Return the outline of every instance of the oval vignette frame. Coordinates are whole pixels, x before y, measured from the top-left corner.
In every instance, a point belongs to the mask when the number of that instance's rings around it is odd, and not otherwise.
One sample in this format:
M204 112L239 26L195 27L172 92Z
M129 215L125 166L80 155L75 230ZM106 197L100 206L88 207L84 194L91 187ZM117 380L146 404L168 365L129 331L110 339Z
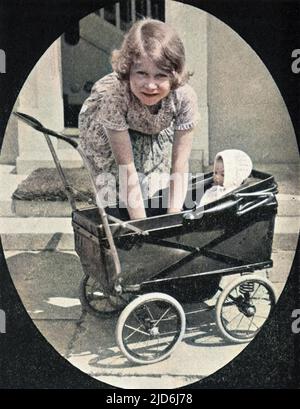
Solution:
M21 297L23 304L25 307L28 313L30 314L29 310L30 310L27 305L25 300L23 300L22 295L22 291L18 287L18 283L16 277L17 274L14 274L14 273L12 265L19 265L20 262L15 262L15 264L13 263L16 259L13 260L9 258L11 257L6 257L8 264L12 264L9 267L10 272L12 277L14 281L15 286L19 293ZM40 321L39 325L36 321L35 324L40 331L45 337L55 348L61 355L63 355L59 350L59 349L58 345L54 346L53 343L48 340L46 335L44 334L48 331L44 328L44 330ZM228 31L226 32L232 32L233 36L244 44L245 48L249 47L252 53L254 51L248 45L248 44L243 41L230 27L226 26ZM69 358L67 358L72 364L80 369L85 372L84 367L85 369L86 363L86 362L81 363L83 364L79 364L71 361L73 360ZM213 24L221 25L225 25L226 24L220 22L220 20L216 18L211 15L209 15L212 20L210 23ZM281 98L277 87L275 83L265 66L264 67L264 68L267 72L267 76L269 76L270 81L273 82L274 89L279 93L278 97ZM288 263L288 271L289 271L292 263L292 259L291 257ZM286 110L284 101L282 99L282 103L287 115L288 115L287 110ZM38 262L37 266L44 262L43 260L38 260ZM112 385L122 387L122 385L118 385L113 383L110 384ZM65 265L66 261L61 260L62 265ZM37 267L36 271L37 275L39 272L39 268L41 267ZM179 387L188 385L190 383L179 385ZM296 140L294 140L294 147L296 147ZM104 381L105 383L105 379L101 379L101 377L100 376L100 381ZM259 63L263 64L261 60L259 60L257 56L255 57L261 62ZM229 362L233 359L234 359L236 355L234 357L227 362ZM162 387L168 387L168 384L167 384ZM223 367L225 365L222 365L219 369ZM24 259L22 259L22 264L24 261ZM288 272L286 278L287 279L288 277ZM49 127L51 128L51 126L49 123ZM96 362L96 368L97 366L97 360ZM72 258L73 261L76 260ZM67 287L65 289L67 292ZM296 139L295 137L294 135L294 139ZM221 98L222 96L219 95ZM58 300L55 301L59 302ZM71 271L68 272L71 273ZM39 278L42 279L42 277ZM41 59L43 58L42 56ZM216 371L212 372L213 373ZM207 375L208 376L211 374ZM200 377L199 380L201 379Z

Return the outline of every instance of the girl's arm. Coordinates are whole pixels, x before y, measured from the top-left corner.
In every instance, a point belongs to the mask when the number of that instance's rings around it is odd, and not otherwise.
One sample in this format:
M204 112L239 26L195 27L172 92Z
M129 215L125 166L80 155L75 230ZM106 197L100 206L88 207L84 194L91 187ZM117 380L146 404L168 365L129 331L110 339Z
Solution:
M169 204L168 213L173 213L181 211L183 206L184 201L186 196L188 184L188 179L189 165L188 163L192 147L193 137L192 130L185 130L179 131L178 129L175 134L172 152L172 163L170 183L169 192Z
M121 168L120 187L119 185L120 193L120 199L126 204L130 219L134 219L145 218L146 216L139 179L135 168L133 155L131 142L129 134L127 130L123 131L119 131L108 129L106 129L112 150L114 156L119 169Z

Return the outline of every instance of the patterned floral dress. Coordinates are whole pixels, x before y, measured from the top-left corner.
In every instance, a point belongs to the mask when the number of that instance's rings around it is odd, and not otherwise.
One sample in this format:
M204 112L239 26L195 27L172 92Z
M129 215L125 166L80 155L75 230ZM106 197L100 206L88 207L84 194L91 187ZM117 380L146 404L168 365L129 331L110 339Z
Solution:
M92 175L96 183L98 191L103 191L102 200L106 203L114 203L117 196L119 176L119 170L114 158L105 128L122 131L127 129L131 138L134 160L136 169L139 174L144 194L150 196L154 193L148 185L149 176L155 174L170 173L171 163L171 150L175 130L192 129L195 125L198 114L196 93L188 84L171 91L161 102L159 110L156 114L152 114L147 107L141 103L130 90L128 81L120 81L116 73L110 73L95 83L92 89L90 97L85 101L79 115L80 146L87 157Z

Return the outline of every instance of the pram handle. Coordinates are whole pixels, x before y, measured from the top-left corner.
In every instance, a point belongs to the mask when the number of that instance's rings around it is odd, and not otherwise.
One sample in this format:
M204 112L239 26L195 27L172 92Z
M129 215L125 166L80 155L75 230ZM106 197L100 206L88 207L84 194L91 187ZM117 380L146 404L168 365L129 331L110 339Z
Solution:
M249 199L252 201L246 203L242 206L240 206L236 213L238 217L246 214L255 209L264 205L267 205L273 202L275 198L275 194L278 193L278 186L275 182L270 188L262 191L245 193L238 193L234 194L234 198L238 199L240 198ZM257 201L254 199L260 199Z
M16 112L16 111L12 113L28 125L38 131L48 135L54 136L59 139L63 140L71 145L76 149L78 147L78 143L73 139L72 138L61 133L58 133L54 131L44 127L40 122L33 117L27 114L20 112Z
M246 203L243 209L236 212L237 216L241 216L246 214L255 209L264 205L266 205L272 202L275 196L272 193L263 199L257 202L254 202ZM254 203L251 205L249 204Z
M73 211L76 210L75 201L73 197L72 190L68 184L54 148L49 137L51 135L68 143L75 148L82 158L84 164L89 172L91 184L92 184L97 203L99 214L109 245L114 264L114 274L109 275L112 283L113 281L116 292L119 287L119 283L118 278L121 273L121 265L110 227L109 228L108 217L102 204L97 196L97 188L93 179L89 163L79 144L71 138L65 135L46 128L37 120L31 116L20 112L13 112L16 117L39 132L43 133L45 137L64 187ZM137 228L131 226L130 223L126 223L126 228L140 234L148 234ZM114 221L119 223L121 227L125 227L121 220L115 218Z
M206 209L205 210L203 205L201 206L197 206L195 210L192 210L184 214L183 217L185 220L190 221L201 218L206 214L212 213L216 213L234 207L241 201L242 201L242 198L240 198L234 201L232 200L225 203L219 204L217 206L210 208Z
M202 217L206 214L212 213L216 213L230 208L235 207L239 204L241 205L237 208L236 215L241 216L261 206L266 205L272 203L275 198L275 194L278 193L277 185L275 182L270 188L262 191L245 193L242 192L233 194L233 200L228 200L230 201L224 203L218 204L215 207L211 207L207 209L204 209L204 206L199 206L195 209L189 212L184 214L184 219L191 220L198 219ZM246 203L242 204L243 199L250 199ZM258 202L257 199L261 199Z
M278 193L278 187L277 183L275 183L268 189L266 189L262 191L253 192L245 193L242 192L233 194L234 198L250 198L269 197L274 197L274 195Z

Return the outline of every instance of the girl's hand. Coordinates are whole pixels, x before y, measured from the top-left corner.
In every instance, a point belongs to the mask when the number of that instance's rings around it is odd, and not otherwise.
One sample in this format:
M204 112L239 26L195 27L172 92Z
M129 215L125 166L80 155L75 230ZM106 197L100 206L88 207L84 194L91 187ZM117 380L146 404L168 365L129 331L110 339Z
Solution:
M182 209L180 208L170 208L167 210L167 214L172 214L177 213L182 211Z

